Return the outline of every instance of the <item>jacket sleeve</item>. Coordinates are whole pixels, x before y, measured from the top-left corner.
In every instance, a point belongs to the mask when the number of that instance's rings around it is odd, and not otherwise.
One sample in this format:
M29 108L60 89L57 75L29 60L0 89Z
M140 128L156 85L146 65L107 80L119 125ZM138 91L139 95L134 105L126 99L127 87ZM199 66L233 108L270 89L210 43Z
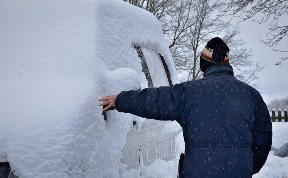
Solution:
M134 90L128 91L124 91L117 95L115 103L115 108L120 112L130 113L138 116L143 117L150 119L163 120L175 120L182 124L183 124L183 118L182 114L185 106L185 99L184 84L177 84L171 87L147 88L140 91Z
M253 174L258 173L265 163L271 148L272 140L272 123L270 117L269 112L265 103L259 93L258 98L258 107L256 104L256 110L254 123L253 144L252 143L253 161L254 166L253 169Z

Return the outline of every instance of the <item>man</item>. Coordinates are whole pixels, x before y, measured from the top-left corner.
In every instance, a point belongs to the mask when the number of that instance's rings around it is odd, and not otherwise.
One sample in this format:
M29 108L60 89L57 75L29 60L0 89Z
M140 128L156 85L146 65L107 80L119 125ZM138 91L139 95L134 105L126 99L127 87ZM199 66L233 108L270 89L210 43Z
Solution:
M238 80L234 77L233 70L229 62L228 54L229 50L228 46L221 39L217 37L210 40L205 47L201 54L200 61L200 68L204 73L204 78L175 85L171 87L150 88L139 91L126 91L122 92L116 96L107 96L102 98L100 106L105 106L104 111L113 106L119 111L134 114L142 117L160 120L175 120L182 126L185 143L185 156L180 177L184 178L251 178L253 174L257 173L264 164L271 147L272 139L272 125L267 107L258 91L250 86Z

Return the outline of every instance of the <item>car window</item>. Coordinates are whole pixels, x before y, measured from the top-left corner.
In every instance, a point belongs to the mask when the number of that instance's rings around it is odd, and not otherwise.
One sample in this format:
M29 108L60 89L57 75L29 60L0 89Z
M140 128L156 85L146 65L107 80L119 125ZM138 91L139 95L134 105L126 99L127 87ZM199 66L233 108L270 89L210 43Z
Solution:
M143 70L142 70L145 74L146 78L148 81L148 86L150 87L154 87L167 86L172 84L170 77L170 73L169 72L166 64L165 61L161 55L157 53L157 51L153 49L138 47L134 47L137 51L138 55L141 60L141 62Z

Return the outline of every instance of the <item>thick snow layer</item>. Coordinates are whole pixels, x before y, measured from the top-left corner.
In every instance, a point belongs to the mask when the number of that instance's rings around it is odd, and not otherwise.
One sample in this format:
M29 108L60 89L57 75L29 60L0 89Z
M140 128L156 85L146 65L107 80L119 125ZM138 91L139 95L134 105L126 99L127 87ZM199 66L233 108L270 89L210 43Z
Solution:
M106 24L104 25L98 25L97 41L99 41L98 49L101 49L99 55L99 56L109 70L115 70L115 68L131 68L137 71L142 71L141 62L135 49L134 46L138 46L150 49L155 49L164 58L169 70L171 74L171 79L174 84L178 81L176 70L168 47L164 38L160 24L157 19L148 12L142 9L136 8L131 4L110 0L103 0L98 3L99 7L97 12L99 17L98 22L100 24ZM120 61L122 62L115 66L115 61ZM160 66L154 66L157 68Z
M121 151L125 144L127 134L131 127L132 116L114 111L107 112L108 120L104 121L102 111L97 102L100 97L109 94L116 94L123 90L137 89L145 85L140 60L133 45L153 48L164 57L170 71L173 83L177 81L175 68L158 21L149 13L123 2L110 0L89 0L85 1L71 0L8 0L0 0L0 118L0 161L8 161L16 174L23 178L51 177L55 178L76 177L119 177L119 161L122 156Z

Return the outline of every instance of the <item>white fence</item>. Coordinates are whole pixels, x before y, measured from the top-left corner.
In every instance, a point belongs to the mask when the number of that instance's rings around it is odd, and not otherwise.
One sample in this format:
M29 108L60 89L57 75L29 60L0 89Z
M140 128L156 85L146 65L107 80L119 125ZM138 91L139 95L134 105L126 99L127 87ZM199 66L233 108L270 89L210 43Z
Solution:
M158 159L164 160L167 161L171 160L175 158L175 140L176 136L183 130L180 130L173 132L166 135L153 140L151 140L147 142L143 142L140 144L134 145L122 151L123 157L120 162L125 165L125 169L120 171L120 173L122 173L128 171L132 169L139 169L140 167L141 162L146 166Z

